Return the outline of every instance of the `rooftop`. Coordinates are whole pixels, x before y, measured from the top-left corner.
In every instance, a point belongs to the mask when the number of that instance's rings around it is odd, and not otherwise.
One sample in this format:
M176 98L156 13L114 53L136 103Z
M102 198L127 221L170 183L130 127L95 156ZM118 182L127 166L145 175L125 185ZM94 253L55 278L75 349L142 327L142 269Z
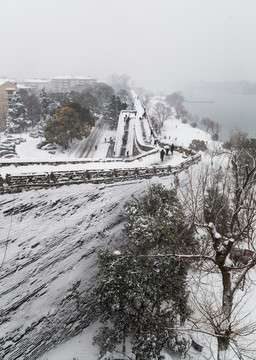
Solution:
M71 76L67 75L65 76L57 76L52 79L55 80L61 79L66 80L80 80L78 79L87 80L92 80L94 79L89 76Z
M28 79L23 82L28 83L36 83L34 82L39 83L44 83L52 81L49 79Z
M0 86L8 82L10 82L14 84L16 84L16 81L12 80L13 79L4 78L0 78Z

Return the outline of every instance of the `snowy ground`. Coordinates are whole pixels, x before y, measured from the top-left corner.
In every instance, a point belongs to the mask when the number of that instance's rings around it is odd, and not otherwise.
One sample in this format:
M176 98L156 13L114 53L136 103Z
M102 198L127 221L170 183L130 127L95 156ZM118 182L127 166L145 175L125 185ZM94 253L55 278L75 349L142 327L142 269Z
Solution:
M211 139L211 135L204 131L196 127L196 128L191 127L188 123L184 124L179 120L175 118L174 113L170 119L166 120L161 131L161 135L159 136L160 140L169 142L181 146L188 147L193 139L204 140L208 146L212 146L214 143ZM163 103L166 107L165 99L161 96L152 98L147 108L150 115L154 115L154 108L157 103Z
M98 349L92 346L92 339L98 324L93 324L87 328L77 336L63 344L58 346L42 356L39 360L96 360L98 355ZM98 162L97 159L105 159L109 144L110 137L114 138L116 133L106 130L97 141L97 148L93 147L89 155L93 162L85 164L77 164L59 165L57 170L64 170L108 168L120 167L147 166L157 164L161 164L159 152L153 154L131 162L120 161L108 162ZM161 141L168 143L188 147L193 139L205 140L210 147L215 147L220 145L217 143L213 143L210 139L210 135L196 128L193 128L187 124L183 124L178 120L173 117L166 121L162 130ZM27 141L20 144L16 147L19 158L15 161L44 161L65 160L78 159L78 149L83 147L83 144L76 142L68 152L63 153L60 148L56 150L56 154L50 154L46 151L42 150L36 148L36 144L40 142L40 138L35 139L26 134L21 134ZM57 169L50 165L45 165L23 166L17 167L12 165L10 166L4 166L0 167L0 173L3 177L7 173L14 173L50 171ZM175 151L173 156L170 155L164 159L164 164L168 164L175 165L183 161L181 154ZM199 359L198 353L191 353L191 359ZM0 140L5 140L5 136L0 133ZM10 159L6 160L1 159L1 163L10 162Z
M75 360L73 359L80 360L94 360L98 359L98 355L99 351L98 347L93 345L93 338L98 328L98 323L95 323L83 330L80 334L64 343L60 345L55 349L53 349L46 354L41 357L40 356L40 360Z
M87 139L81 142L75 141L70 149L65 152L59 147L55 150L55 154L52 154L45 150L37 149L36 146L43 138L31 138L28 133L23 133L19 135L27 141L15 146L19 158L9 159L0 159L1 166L0 169L0 175L4 176L7 174L16 174L54 171L97 169L111 169L119 167L123 168L138 167L143 167L153 165L176 165L184 161L181 153L174 151L174 155L165 156L163 163L162 163L158 152L152 154L138 159L134 158L127 159L115 158L114 161L106 161L110 137L115 138L115 131L106 130L100 137L86 159L89 163L71 164L66 164L56 166L47 164L41 165L36 165L18 166L14 163L21 162L31 162L35 161L50 162L58 161L85 160L85 158L77 156L79 147L81 153ZM170 145L172 144L181 146L188 147L193 139L204 140L210 148L219 147L221 143L214 142L210 139L210 135L199 129L193 128L187 124L183 124L173 116L173 117L165 122L160 138L161 141ZM4 134L0 132L0 141L4 141L6 138ZM14 164L9 166L3 164L11 162Z

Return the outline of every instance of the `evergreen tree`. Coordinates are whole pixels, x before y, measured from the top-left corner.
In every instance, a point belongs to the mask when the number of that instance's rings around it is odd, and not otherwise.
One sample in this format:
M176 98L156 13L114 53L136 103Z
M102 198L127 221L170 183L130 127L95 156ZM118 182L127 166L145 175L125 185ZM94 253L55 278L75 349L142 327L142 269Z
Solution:
M106 251L100 254L100 268L101 280L96 290L98 315L101 321L106 325L94 339L101 346L102 354L106 351L113 351L113 343L123 345L123 352L125 352L125 343L127 336L131 339L133 352L137 360L161 359L161 350L166 347L182 352L186 351L187 341L171 329L183 324L190 313L188 305L188 292L186 288L186 280L187 268L183 262L173 256L157 256L160 249L162 255L171 251L176 253L190 253L196 250L196 243L193 237L192 231L187 224L184 214L174 192L159 185L153 185L145 196L134 198L126 204L127 224L125 231L128 237L128 241L124 246L120 255Z
M110 86L104 83L97 83L93 85L91 93L97 97L101 106L110 102L112 97L114 94L115 93L113 88Z
M110 102L111 98L114 94L114 89L110 86L104 83L100 83L96 82L96 83L89 85L84 85L75 87L73 92L71 90L71 97L72 101L79 102L84 108L84 106L88 107L92 110L97 113L102 111L104 106Z
M127 108L127 104L122 102L118 96L113 95L110 102L107 107L104 115L108 120L112 128L116 128L118 123L119 113L120 115L121 110L125 110Z
M41 119L41 126L44 126L45 122L50 119L53 115L55 110L59 107L59 103L54 99L54 97L49 94L44 88L40 94L39 95L39 102L41 109L42 116Z
M80 92L76 91L71 91L70 96L71 101L69 102L75 102L79 103L82 107L85 107L89 109L95 113L99 113L101 112L101 108L99 103L99 99L89 91L91 91L90 87L89 90Z
M190 149L197 151L206 151L207 149L207 148L206 144L204 140L193 139L189 146Z
M132 102L132 98L128 91L125 89L121 89L117 91L116 95L120 98L123 103L127 103L131 104Z
M25 89L21 89L19 92L23 102L27 110L28 114L28 118L31 123L32 128L33 127L40 123L41 117L41 110L40 105L38 99L38 97L34 94L30 92Z
M73 107L65 106L67 107L58 108L55 112L52 118L47 121L44 129L45 133L45 137L47 141L58 144L66 148L67 148L70 142L74 139L82 140L83 137L88 137L90 133L91 127L88 123L81 119L80 115Z
M7 117L7 124L6 128L7 132L12 133L18 133L24 131L27 127L31 125L31 121L28 118L28 113L19 93L17 92L13 97L10 102Z
M175 253L195 253L197 244L193 236L193 229L187 226L185 214L173 190L169 190L161 185L153 184L145 195L138 198L134 198L130 201L126 203L125 208L128 218L128 222L126 226L126 231L130 239L129 244L130 250L135 246L140 251L146 248L150 250L151 248L158 252L161 250L175 251Z
M83 107L77 102L72 102L67 105L71 108L72 108L79 114L80 122L83 124L87 123L87 125L88 123L91 127L95 125L95 120L93 115L88 107Z
M51 96L57 104L61 107L68 106L68 105L72 100L71 92L59 92L55 93L52 93L50 94Z

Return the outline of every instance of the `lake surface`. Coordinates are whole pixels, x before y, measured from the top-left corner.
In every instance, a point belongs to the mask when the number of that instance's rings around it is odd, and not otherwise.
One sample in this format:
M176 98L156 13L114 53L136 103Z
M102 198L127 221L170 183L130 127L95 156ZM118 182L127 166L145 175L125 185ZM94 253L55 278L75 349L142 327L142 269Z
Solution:
M197 87L191 88L191 87L182 91L186 100L192 100L213 101L213 103L184 103L185 108L193 115L198 115L200 118L207 117L219 123L221 127L220 135L220 139L224 140L228 139L232 132L239 131L247 133L249 137L256 138L256 94L246 93L229 92L220 90L219 91Z

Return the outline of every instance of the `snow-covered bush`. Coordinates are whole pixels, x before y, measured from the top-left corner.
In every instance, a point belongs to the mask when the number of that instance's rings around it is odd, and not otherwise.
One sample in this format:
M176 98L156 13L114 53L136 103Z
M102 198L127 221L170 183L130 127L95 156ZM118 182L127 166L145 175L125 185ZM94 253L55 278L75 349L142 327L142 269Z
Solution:
M189 146L190 149L197 151L206 151L207 149L207 147L205 141L196 139L193 139Z

